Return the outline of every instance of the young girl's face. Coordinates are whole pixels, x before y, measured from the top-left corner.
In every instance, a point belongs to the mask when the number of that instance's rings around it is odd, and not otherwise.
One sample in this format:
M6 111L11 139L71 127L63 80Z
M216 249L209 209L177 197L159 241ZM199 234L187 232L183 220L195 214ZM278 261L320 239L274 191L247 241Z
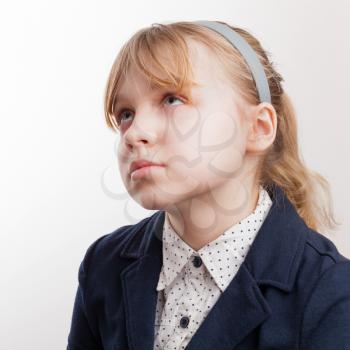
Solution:
M118 92L116 116L120 124L120 140L118 148L118 159L121 176L129 194L145 209L170 210L176 206L195 199L203 199L207 196L215 196L217 189L232 181L237 181L245 154L247 127L243 111L237 101L241 101L224 75L219 63L210 51L202 44L190 40L189 47L194 79L201 86L192 88L192 102L187 101L186 95L178 94L166 89L153 89L146 77L133 67L129 71ZM163 165L146 167L141 171L130 173L131 162L143 159Z

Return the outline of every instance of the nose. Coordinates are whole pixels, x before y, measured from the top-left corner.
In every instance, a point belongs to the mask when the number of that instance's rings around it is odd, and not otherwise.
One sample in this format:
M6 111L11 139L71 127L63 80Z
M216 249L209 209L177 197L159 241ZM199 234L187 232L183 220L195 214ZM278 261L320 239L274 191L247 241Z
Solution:
M155 111L150 108L143 108L143 110L138 110L137 115L135 111L134 119L128 127L123 136L127 147L130 149L139 147L145 145L151 145L155 144L158 140L159 136L159 117L157 116Z

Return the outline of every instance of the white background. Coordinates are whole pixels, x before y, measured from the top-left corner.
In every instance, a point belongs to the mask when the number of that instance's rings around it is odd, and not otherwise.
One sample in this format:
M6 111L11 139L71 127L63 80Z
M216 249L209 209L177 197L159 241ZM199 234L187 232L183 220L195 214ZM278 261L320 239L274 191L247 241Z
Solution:
M151 214L131 200L115 198L106 192L105 188L117 193L125 193L118 171L115 150L116 135L105 126L103 111L103 94L109 70L120 47L136 30L156 22L183 20L222 20L249 30L273 56L273 61L285 79L284 87L293 100L298 116L300 148L306 163L327 178L331 184L336 218L344 223L339 230L330 237L344 255L350 257L349 177L350 121L349 107L350 55L350 7L348 1L271 1L193 1L155 2L65 0L55 1L21 1L3 3L0 10L0 100L1 125L0 130L1 168L0 177L0 227L1 241L0 266L0 348L8 350L32 349L39 350L65 350L77 282L78 267L88 246L99 237L131 222L124 212L133 212L135 221Z

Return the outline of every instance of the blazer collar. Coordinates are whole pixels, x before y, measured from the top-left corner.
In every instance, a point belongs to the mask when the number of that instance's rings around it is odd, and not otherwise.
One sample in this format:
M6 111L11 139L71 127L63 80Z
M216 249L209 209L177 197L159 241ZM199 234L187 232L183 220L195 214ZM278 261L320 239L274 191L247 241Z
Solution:
M192 350L199 349L203 350L217 348L224 350L231 349L270 315L271 309L260 290L259 285L269 285L287 292L292 290L302 255L308 228L281 188L276 184L267 189L273 203L251 246L245 259L235 276L192 338L186 349ZM121 253L121 257L137 259L122 271L122 280L127 329L130 349L139 349L152 350L154 341L154 326L157 297L156 289L162 265L162 235L165 211L158 211L135 225Z

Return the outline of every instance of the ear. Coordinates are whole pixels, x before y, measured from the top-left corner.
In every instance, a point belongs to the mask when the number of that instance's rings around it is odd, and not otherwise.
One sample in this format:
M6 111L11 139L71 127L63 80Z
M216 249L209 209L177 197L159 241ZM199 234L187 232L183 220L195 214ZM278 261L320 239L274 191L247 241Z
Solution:
M277 114L273 106L269 103L263 102L258 105L250 112L249 121L249 125L248 129L247 136L246 152L251 154L258 155L263 154L269 147L274 141L276 135L277 127Z

